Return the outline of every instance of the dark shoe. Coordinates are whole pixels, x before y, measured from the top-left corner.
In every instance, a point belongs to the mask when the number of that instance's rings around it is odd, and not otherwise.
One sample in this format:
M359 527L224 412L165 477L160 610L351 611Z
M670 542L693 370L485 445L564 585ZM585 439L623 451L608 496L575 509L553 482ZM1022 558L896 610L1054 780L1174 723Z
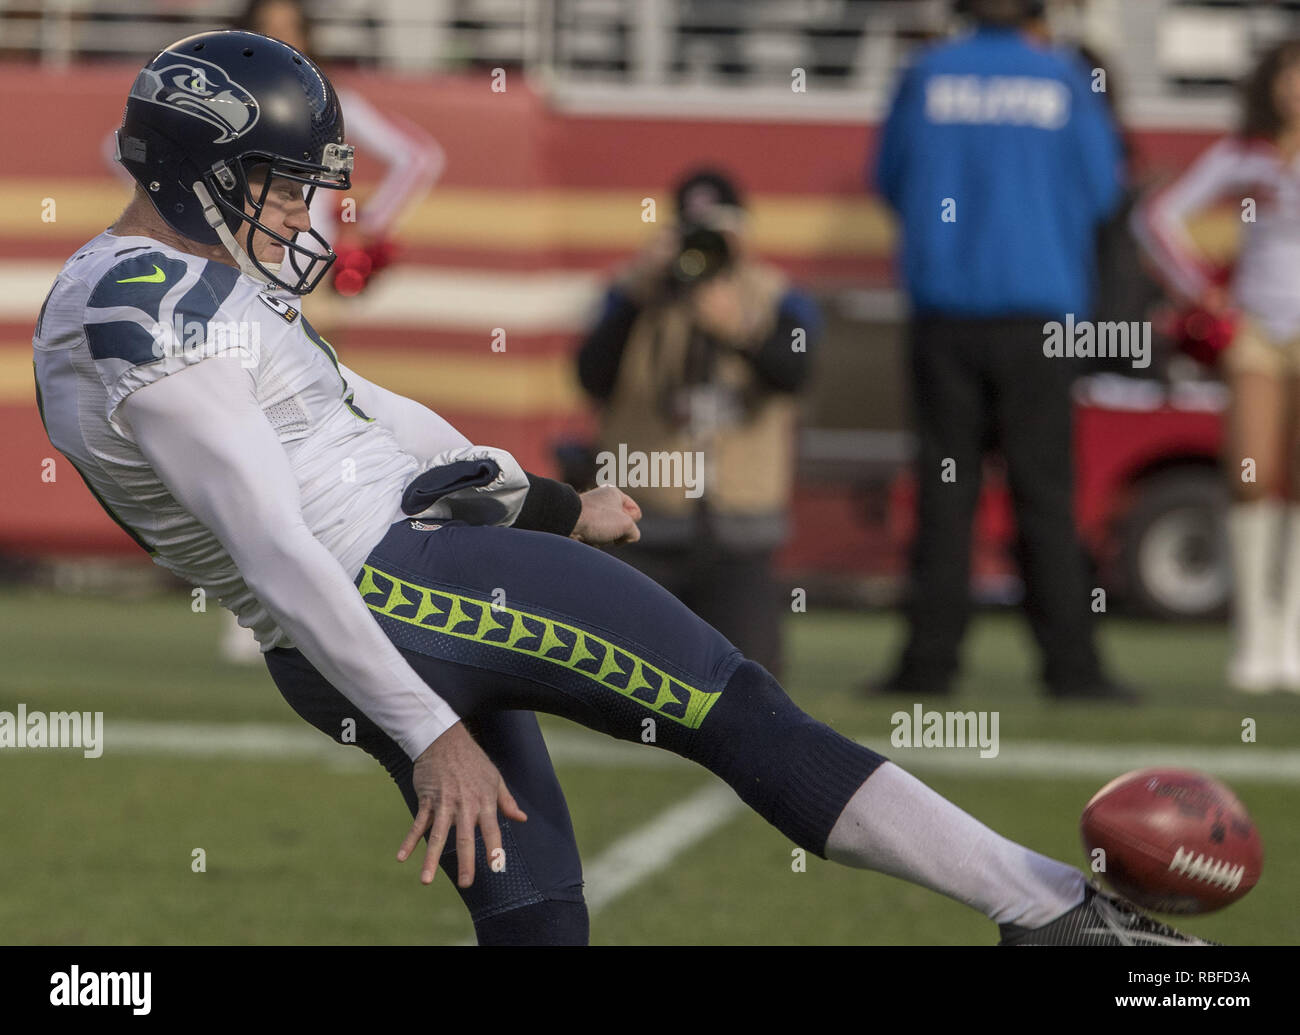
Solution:
M1192 945L1210 945L1217 944L1184 934L1148 916L1126 901L1102 890L1090 883L1085 890L1084 900L1078 905L1042 927L1029 929L1010 924L1000 925L1001 945L1082 945L1105 946Z
M1048 696L1056 700L1075 701L1093 701L1120 704L1139 704L1142 696L1132 687L1107 678L1102 678L1095 681L1086 683L1061 685L1049 685L1047 689Z

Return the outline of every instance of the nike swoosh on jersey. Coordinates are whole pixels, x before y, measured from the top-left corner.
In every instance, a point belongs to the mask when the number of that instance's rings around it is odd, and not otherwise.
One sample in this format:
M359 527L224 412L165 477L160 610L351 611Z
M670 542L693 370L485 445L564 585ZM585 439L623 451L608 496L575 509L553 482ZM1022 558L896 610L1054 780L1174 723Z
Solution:
M144 275L118 280L115 282L120 284L141 282L142 283L161 283L165 281L166 277L165 273L156 263L154 266L154 273L149 275Z

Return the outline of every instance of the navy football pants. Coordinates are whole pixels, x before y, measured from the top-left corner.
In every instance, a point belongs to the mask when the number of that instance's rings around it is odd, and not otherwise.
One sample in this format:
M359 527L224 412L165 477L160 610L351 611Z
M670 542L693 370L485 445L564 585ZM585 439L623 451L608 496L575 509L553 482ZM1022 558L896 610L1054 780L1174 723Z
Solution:
M623 740L648 742L698 762L728 781L741 798L799 845L824 857L825 840L847 801L883 759L800 712L772 677L660 586L609 554L556 535L506 528L400 521L392 526L357 576L358 589L382 628L416 671L453 708L497 767L529 820L519 824L500 818L506 866L503 872L490 871L481 835L477 837L474 884L461 891L482 942L522 940L586 940L581 867L567 808L536 721L535 710L560 715ZM415 813L410 758L327 681L296 650L278 649L265 654L270 673L289 704L306 720L341 743L346 719L355 721L355 742L383 764ZM454 881L457 865L453 837L440 861ZM581 915L579 935L572 919L562 920L562 903L575 904Z

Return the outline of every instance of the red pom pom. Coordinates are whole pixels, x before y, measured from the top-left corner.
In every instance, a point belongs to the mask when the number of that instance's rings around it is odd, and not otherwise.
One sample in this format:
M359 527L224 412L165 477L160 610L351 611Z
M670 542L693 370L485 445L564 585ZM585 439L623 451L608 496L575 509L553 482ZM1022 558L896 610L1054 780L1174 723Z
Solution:
M376 272L390 265L394 258L396 250L392 242L386 239L380 239L370 244L366 251L371 263L372 272Z
M357 270L344 268L338 271L334 278L334 287L338 294L345 296L356 296L365 287L367 280L366 276Z
M396 251L394 247L388 240L379 240L365 246L341 245L336 249L337 257L334 265L333 278L334 289L341 295L354 297L367 287L374 274L391 264Z
M338 265L344 270L354 271L360 274L363 279L369 276L372 270L372 260L366 251L361 249L350 249L340 254Z
M1217 365L1223 351L1232 343L1236 328L1235 318L1230 315L1217 315L1198 308L1181 312L1173 321L1172 336L1180 350L1206 365L1213 367Z

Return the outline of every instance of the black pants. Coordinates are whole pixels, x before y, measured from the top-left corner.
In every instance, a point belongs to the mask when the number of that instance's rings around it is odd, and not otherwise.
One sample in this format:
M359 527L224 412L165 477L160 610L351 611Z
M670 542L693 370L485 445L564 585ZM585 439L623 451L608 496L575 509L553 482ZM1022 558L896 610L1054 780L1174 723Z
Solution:
M1070 383L1075 371L1070 360L1043 356L1044 323L1053 318L965 320L918 316L911 325L911 372L915 426L917 435L918 523L911 558L911 582L906 610L910 634L896 678L900 684L934 692L946 692L958 667L958 651L972 612L969 588L972 526L980 490L982 456L988 449L998 449L1005 459L1017 526L1016 550L1026 585L1025 606L1034 637L1043 655L1043 680L1058 692L1101 679L1094 639L1090 589L1085 560L1074 526Z

